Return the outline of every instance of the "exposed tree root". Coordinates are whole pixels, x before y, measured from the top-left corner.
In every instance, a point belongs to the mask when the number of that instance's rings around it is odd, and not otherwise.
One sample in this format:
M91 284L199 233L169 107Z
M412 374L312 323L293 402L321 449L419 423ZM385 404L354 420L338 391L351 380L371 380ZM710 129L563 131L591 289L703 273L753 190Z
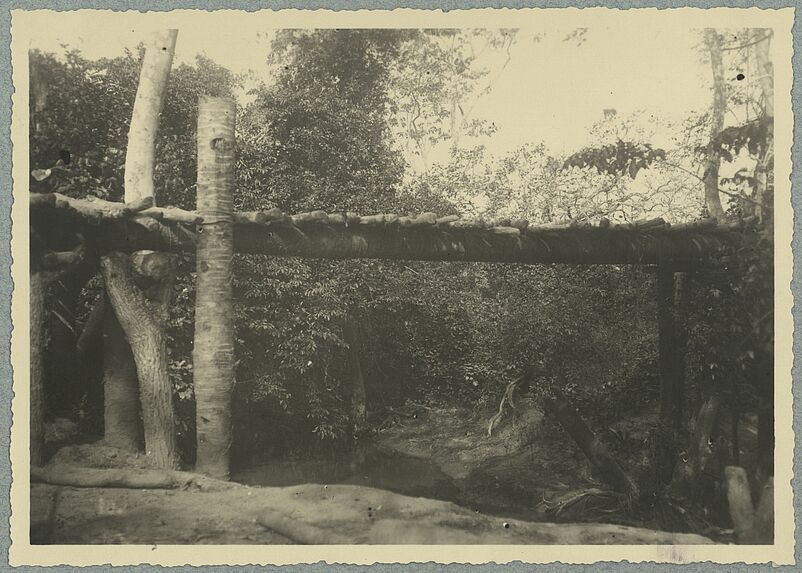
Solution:
M85 488L119 488L142 489L190 489L202 491L216 491L244 487L239 484L234 484L187 472L152 469L88 468L63 464L56 464L43 467L31 467L30 477L32 482L49 483L47 484Z

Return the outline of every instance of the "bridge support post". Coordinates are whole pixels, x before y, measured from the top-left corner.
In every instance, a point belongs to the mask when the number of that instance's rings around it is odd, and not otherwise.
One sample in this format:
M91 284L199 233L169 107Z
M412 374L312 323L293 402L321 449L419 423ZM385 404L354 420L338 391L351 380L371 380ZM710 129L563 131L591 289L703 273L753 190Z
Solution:
M227 98L202 97L199 103L198 133L197 137L198 155L197 205L199 213L203 218L197 244L197 285L193 358L196 403L197 451L196 471L221 479L228 479L232 434L231 401L235 375L234 358L234 331L232 281L233 249L233 197L235 158L235 102Z
M671 482L677 457L677 445L683 425L683 406L685 386L684 373L685 368L684 359L685 338L683 329L676 319L682 308L687 294L687 276L683 273L675 273L673 268L666 264L659 264L657 271L657 297L659 353L660 399L660 419L658 431L656 458L657 485L664 486Z

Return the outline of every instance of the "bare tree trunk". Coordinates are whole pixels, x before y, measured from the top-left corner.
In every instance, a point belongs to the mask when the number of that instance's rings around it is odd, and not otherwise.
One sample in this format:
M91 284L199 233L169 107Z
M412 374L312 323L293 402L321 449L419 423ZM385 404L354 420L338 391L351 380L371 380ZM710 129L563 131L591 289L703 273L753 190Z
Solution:
M104 441L109 445L128 451L139 451L142 447L142 426L140 422L139 392L137 373L133 354L115 313L107 301L108 307L103 317L104 355Z
M705 42L709 50L713 78L714 98L711 113L711 120L710 143L708 143L706 164L703 179L705 183L705 196L708 209L711 216L722 222L725 218L718 189L720 158L714 142L718 135L723 129L727 98L720 38L715 30L709 28L704 31Z
M357 434L361 432L365 429L367 418L366 393L361 362L361 342L358 327L349 317L343 327L343 334L346 342L349 346L349 353L351 369L351 406L354 429Z
M755 57L757 64L757 72L764 98L764 106L765 114L770 117L774 117L774 76L773 63L770 50L773 33L771 30L761 29L753 29L751 34L752 36L752 41L756 41L754 49Z
M120 316L131 313L133 300L142 300L143 296L133 280L118 279L118 284L110 285L107 280L126 274L129 263L121 260L125 256L115 252L105 264L106 290L115 310L104 317L104 437L109 444L127 450L137 450L142 439L139 420L139 407L141 401L144 424L145 450L162 467L173 468L176 463L171 390L167 370L166 343L164 335L163 312L148 323L136 325L134 315ZM125 168L125 203L138 202L154 196L153 176L155 159L155 143L177 36L177 30L161 30L155 32L145 52L129 130ZM138 349L128 347L134 331L146 331L145 338L136 341ZM174 277L164 275L161 290L168 293ZM133 255L132 261L143 261L144 251ZM164 372L155 372L153 368L163 368ZM170 411L164 412L165 403L169 405Z
M157 467L171 470L177 466L174 414L172 404L172 389L168 374L165 328L165 324L174 273L174 258L171 254L139 252L130 258L120 253L112 253L101 259L101 268L108 294L116 315L126 335L132 350L139 380L144 430L145 452ZM134 269L149 286L144 294L137 285L134 278Z
M755 194L757 204L757 214L767 229L767 236L771 235L773 216L772 174L774 154L773 125L761 154L755 170L756 187ZM764 112L765 116L773 121L774 113L774 75L773 64L770 51L771 41L773 33L767 30L754 30L751 35L758 36L764 39L756 42L754 50L758 76L763 94Z
M204 217L203 232L199 234L197 253L197 286L194 347L193 354L196 407L197 449L196 471L227 480L229 474L230 449L232 438L231 403L234 381L234 317L232 285L233 233L233 197L235 154L235 103L231 99L202 97L199 104L198 135L198 212Z
M128 137L125 167L125 202L129 203L142 198L155 196L153 179L155 156L155 142L174 53L177 35L177 30L160 30L155 32L146 50L140 76Z

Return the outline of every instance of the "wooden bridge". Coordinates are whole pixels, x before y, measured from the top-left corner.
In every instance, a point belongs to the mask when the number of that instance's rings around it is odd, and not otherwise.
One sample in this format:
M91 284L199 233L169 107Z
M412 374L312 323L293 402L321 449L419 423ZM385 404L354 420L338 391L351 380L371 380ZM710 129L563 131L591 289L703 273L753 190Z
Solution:
M433 213L403 216L388 214L361 216L353 214L328 214L322 211L290 215L274 210L232 213L234 249L238 253L337 259L365 258L369 259L490 262L532 264L610 264L669 265L675 270L696 267L733 252L739 245L746 229L743 222L719 226L713 218L672 226L659 218L627 224L611 224L605 220L600 224L568 222L561 224L530 225L528 221L467 219L454 216L439 217ZM168 207L152 207L152 201L129 205L101 200L75 199L57 194L31 195L31 221L43 254L57 255L56 246L64 242L49 239L54 236L82 236L96 256L113 251L132 252L142 250L195 252L198 234L205 219L200 213Z

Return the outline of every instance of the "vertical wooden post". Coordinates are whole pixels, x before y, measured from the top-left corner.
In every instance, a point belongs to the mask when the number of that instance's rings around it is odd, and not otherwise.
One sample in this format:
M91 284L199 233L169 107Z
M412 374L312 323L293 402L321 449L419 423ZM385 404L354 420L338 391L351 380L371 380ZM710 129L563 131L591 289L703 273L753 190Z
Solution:
M678 346L675 318L675 287L673 270L669 265L659 264L657 271L657 291L660 391L660 434L658 438L656 467L658 484L664 485L671 482L676 458L676 441L682 426L682 405L684 390L684 368L682 364L682 354Z
M198 188L197 207L203 221L197 248L197 285L194 348L193 353L196 404L197 450L196 470L214 477L226 479L229 475L229 455L232 437L231 398L234 382L234 334L232 284L233 234L233 196L235 153L235 102L227 98L202 97L199 104L198 133Z
M686 382L686 356L688 336L687 325L687 319L691 287L691 275L686 272L675 272L673 277L674 287L674 327L676 350L674 358L674 398L673 426L678 433L683 430L686 420L685 416L686 406L685 402Z

